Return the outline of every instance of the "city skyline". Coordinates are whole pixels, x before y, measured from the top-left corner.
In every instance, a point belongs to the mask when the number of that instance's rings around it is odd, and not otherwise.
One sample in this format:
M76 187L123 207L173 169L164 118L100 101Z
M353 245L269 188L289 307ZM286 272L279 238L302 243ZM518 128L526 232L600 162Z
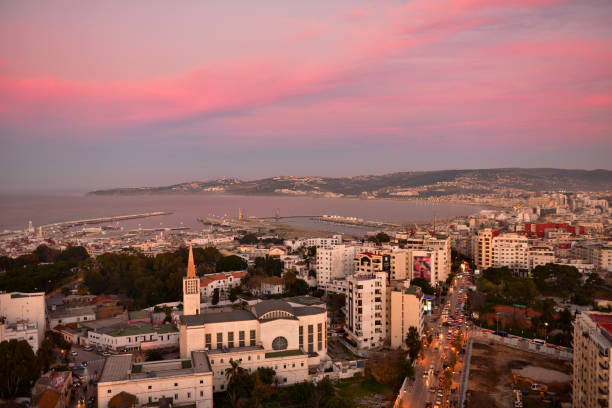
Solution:
M368 2L231 4L184 3L179 10L161 2L149 2L146 8L114 1L86 4L63 2L48 4L17 3L0 5L0 43L4 52L0 62L0 180L3 190L82 189L161 185L223 177L253 179L279 175L341 176L423 170L510 167L611 168L612 144L612 94L610 89L612 6L607 1L505 0L415 1Z

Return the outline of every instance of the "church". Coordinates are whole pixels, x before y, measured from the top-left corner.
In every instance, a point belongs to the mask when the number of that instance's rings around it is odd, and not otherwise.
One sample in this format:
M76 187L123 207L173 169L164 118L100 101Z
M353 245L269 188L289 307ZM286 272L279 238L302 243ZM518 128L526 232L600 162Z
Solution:
M224 371L231 366L229 361L239 361L241 367L252 373L261 367L274 368L279 385L294 384L308 379L308 367L317 365L327 358L326 329L327 313L324 305L310 306L283 300L264 300L240 310L225 312L209 312L200 309L199 279L196 274L192 251L190 247L187 274L183 281L183 297L184 313L180 321L180 348L181 358L187 358L195 351L207 351L213 375L213 391L218 392L226 390L228 381Z

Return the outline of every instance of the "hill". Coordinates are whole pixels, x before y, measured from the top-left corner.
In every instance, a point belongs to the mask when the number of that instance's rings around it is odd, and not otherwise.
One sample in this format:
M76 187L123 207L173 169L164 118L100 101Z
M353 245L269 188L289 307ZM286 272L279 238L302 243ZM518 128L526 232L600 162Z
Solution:
M380 175L371 175L335 178L331 177L281 176L248 181L232 178L182 183L168 186L152 187L122 188L92 191L90 195L161 194L186 193L219 193L249 195L293 195L339 197L374 196L383 198L390 197L440 197L452 195L466 196L484 194L504 194L515 195L521 192L549 191L554 190L583 191L599 191L612 190L612 170L577 170L542 168L525 169L519 168L500 169L448 170L436 171L402 172Z

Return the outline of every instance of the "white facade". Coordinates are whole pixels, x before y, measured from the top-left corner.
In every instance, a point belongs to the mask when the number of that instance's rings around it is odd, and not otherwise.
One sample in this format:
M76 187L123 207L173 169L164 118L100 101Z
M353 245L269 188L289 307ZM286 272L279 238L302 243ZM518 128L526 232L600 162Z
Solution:
M19 322L27 322L28 325L36 325L37 333L37 344L39 347L44 338L46 323L46 313L44 292L30 293L13 292L9 293L0 293L0 317L4 317L6 325Z
M134 364L132 354L117 355L107 358L97 387L98 393L98 407L107 408L112 397L123 392L131 394L138 399L137 406L158 402L162 398L171 398L173 406L189 405L193 404L198 408L213 408L212 373L206 353L194 352L190 359L157 361Z
M492 239L492 266L497 268L500 267L507 267L511 269L515 272L525 271L529 270L529 247L527 237L512 233L502 234Z
M39 340L37 326L35 323L24 321L26 322L8 323L0 322L0 342L14 340L20 341L22 340L26 340L36 354L39 347Z
M550 247L542 245L536 246L529 246L529 255L528 259L529 263L529 270L533 270L536 266L544 265L555 262L555 257L554 250Z
M333 246L321 247L317 249L316 256L316 268L317 286L322 287L331 282L332 280L345 277L353 272L353 263L357 248L353 246L343 245L335 245Z
M294 251L301 247L315 247L319 248L342 244L342 235L333 235L332 237L320 238L308 238L292 240L285 240L284 245Z
M213 295L215 289L219 289L221 291L228 291L232 288L241 285L241 279L247 275L245 271L230 272L216 273L202 276L200 279L200 294L204 297L209 297Z
M356 347L368 349L383 345L386 334L386 297L387 273L382 271L368 273L358 272L346 278L348 291L346 305L347 314L346 321L346 327L348 338ZM367 264L367 257L363 257L359 262Z
M158 348L175 347L179 346L179 333L173 325L169 324L163 325L128 325L117 328L101 329L89 331L87 341L88 344L96 347L115 350L124 350L128 351L137 350L146 350Z
M308 379L308 366L317 364L327 356L326 328L327 314L324 307L316 306L293 306L287 302L279 300L267 300L254 305L249 310L182 316L180 326L180 348L182 357L188 356L192 351L203 350L208 351L214 374L214 391L226 390L227 382L224 369L229 367L229 360L241 360L241 367L253 371L260 367L273 367L281 384L291 384Z
M62 307L56 310L52 310L48 313L49 327L52 329L59 325L65 325L71 323L79 323L96 320L95 309L89 305L84 307Z

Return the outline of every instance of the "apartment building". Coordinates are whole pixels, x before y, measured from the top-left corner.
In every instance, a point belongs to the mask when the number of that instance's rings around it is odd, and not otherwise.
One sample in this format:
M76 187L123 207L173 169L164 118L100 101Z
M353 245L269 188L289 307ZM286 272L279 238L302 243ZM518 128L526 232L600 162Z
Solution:
M421 264L421 259L413 257L425 256L431 258L422 261L428 263L431 267L431 271L427 275L431 278L427 279L434 285L441 281L445 281L451 272L451 238L441 234L418 233L414 234L406 234L397 236L398 243L403 249L412 251L412 253L408 252L406 256L406 270L405 278L402 278L400 269L392 279L412 279L421 275L421 271L413 269L416 265L418 268ZM414 252L416 251L426 251L424 252Z
M574 324L573 347L572 408L612 407L612 399L610 398L611 378L610 368L611 364L612 332L612 313L582 312L576 316Z
M395 349L406 347L405 341L409 328L413 326L417 328L419 335L423 336L424 297L420 287L416 286L410 286L408 281L391 281L390 285L387 289L387 304L386 308L387 322L387 339L391 347Z
M583 243L574 246L571 251L573 256L593 265L598 271L612 271L612 247L610 244L594 243Z
M13 323L7 323L6 318L0 316L0 342L14 340L20 341L23 340L27 341L35 353L37 351L39 346L38 339L39 339L37 327L35 323L27 321L20 321Z
M493 238L491 242L491 259L493 267L507 267L511 269L516 273L526 273L529 269L529 248L527 236L523 236L513 233L508 233L499 235Z
M315 247L317 248L333 246L342 244L343 240L342 235L333 235L332 237L318 238L307 238L290 240L286 240L282 243L293 251L301 247Z
M386 302L387 272L380 270L378 264L382 264L382 260L378 263L373 262L378 258L360 254L359 265L354 274L346 278L347 292L346 308L347 314L346 320L347 340L359 348L369 349L383 345L386 334L386 314L385 310Z
M553 248L549 246L540 244L540 245L529 246L528 263L529 270L533 270L536 266L544 265L555 262L555 254Z
M493 232L491 228L485 228L480 230L477 235L473 239L473 248L474 260L476 267L482 270L486 269L493 266L492 248Z
M357 248L353 246L343 245L334 245L318 248L316 254L316 268L317 286L323 287L335 279L342 278L353 273L354 260Z
M29 293L14 292L8 293L0 293L0 317L3 323L5 336L16 336L11 338L27 340L31 344L36 344L34 351L38 349L44 338L46 323L46 312L44 292ZM32 329L34 325L36 328L36 339L30 339L33 334Z
M213 408L213 392L212 387L213 377L211 367L206 352L193 351L188 358L138 363L134 361L133 355L127 354L111 356L106 359L97 387L98 407L106 408L112 400L130 401L131 403L112 406L143 406L166 403L173 407L189 406L199 408Z
M215 289L227 292L232 288L240 285L241 281L246 275L246 271L232 271L230 272L224 272L205 275L200 278L200 293L202 297L209 297L213 295Z

